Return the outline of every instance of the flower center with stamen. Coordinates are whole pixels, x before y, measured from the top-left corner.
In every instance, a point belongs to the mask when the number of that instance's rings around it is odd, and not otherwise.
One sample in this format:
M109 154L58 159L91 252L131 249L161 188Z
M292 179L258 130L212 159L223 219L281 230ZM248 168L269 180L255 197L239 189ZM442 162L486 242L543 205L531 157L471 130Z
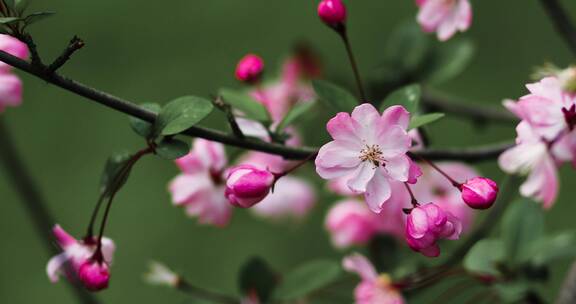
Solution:
M366 147L360 151L360 155L359 157L362 162L363 162L367 161L372 163L373 164L375 168L381 166L379 165L384 165L384 160L382 156L382 152L379 145L375 144L373 145L366 145Z

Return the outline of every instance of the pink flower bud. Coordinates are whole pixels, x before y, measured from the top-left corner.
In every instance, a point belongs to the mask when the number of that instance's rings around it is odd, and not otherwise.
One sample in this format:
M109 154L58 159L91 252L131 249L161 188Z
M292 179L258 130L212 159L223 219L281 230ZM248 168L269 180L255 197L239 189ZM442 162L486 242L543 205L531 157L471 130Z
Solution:
M379 217L368 208L365 203L351 199L343 201L335 204L330 210L327 215L325 226L330 233L333 244L340 249L354 245L366 245L376 234Z
M322 21L328 25L333 26L344 23L346 21L347 13L346 8L344 4L341 0L324 0L319 3L318 8L318 14Z
M230 169L227 173L226 189L225 194L232 205L243 208L248 208L263 200L268 194L276 179L274 175L267 170L262 170L250 165L240 165Z
M100 262L91 260L86 262L80 266L78 276L80 280L87 289L91 291L99 291L107 288L109 283L110 278L110 274L108 266L105 262Z
M406 234L406 239L410 248L421 253L426 256L431 257L436 257L440 255L440 249L436 242L440 239L458 239L462 230L462 226L459 220L450 213L444 210L434 203L429 203L412 209L407 219Z
M494 203L496 199L499 190L498 186L495 182L490 179L482 177L476 177L469 180L465 183L461 185L462 198L467 205L472 208L477 209L486 209L491 207Z
M264 68L264 61L259 56L252 54L248 54L241 59L237 65L235 74L237 79L242 82L251 83L257 82L260 78L263 72Z

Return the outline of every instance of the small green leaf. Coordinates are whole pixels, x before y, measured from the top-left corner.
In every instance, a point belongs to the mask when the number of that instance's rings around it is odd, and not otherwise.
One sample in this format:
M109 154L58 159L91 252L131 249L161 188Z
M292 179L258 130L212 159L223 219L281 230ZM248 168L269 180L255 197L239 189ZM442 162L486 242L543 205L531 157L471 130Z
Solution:
M165 105L160 112L154 128L156 133L159 133L164 136L177 134L195 125L212 112L213 108L213 104L208 100L200 97L192 96L185 96L174 100Z
M554 261L565 258L572 258L576 257L576 238L574 232L570 231L571 232L564 232L551 236L546 236L535 242L532 248L530 258L531 263L537 266L544 266Z
M304 296L333 282L341 275L342 271L339 263L327 260L321 260L308 263L287 274L283 281L277 289L274 295L276 300L287 301L297 299Z
M155 150L157 155L163 158L168 160L172 160L177 159L188 154L190 150L190 145L183 141L177 139L171 138L164 138L157 146Z
M476 48L470 39L460 38L441 44L437 47L429 54L429 58L426 62L419 74L424 81L435 84L441 83L451 79L463 72L470 62L473 57Z
M444 117L446 115L443 113L430 113L428 114L413 116L410 122L409 126L409 130L411 129L415 129L434 122Z
M20 14L25 11L29 4L29 0L15 0L15 7L16 11L20 13Z
M385 52L385 60L388 65L394 67L394 70L404 72L411 72L417 68L423 61L429 48L430 39L422 31L418 24L413 21L405 22L393 30L390 37L387 41Z
M421 88L419 84L413 84L401 88L396 90L389 94L383 102L380 110L383 111L388 107L395 105L400 105L404 107L407 111L414 115L418 112L421 95Z
M150 123L135 117L130 117L129 119L131 128L139 135L143 137L152 139L154 133L152 124ZM155 103L147 103L140 105L144 108L157 114L161 111L161 106Z
M333 109L338 112L350 112L359 104L357 99L348 91L332 83L326 81L320 80L314 80L312 83L315 91L320 99L326 104Z
M125 183L130 172L125 172L128 162L132 155L126 152L121 153L117 153L110 156L106 163L104 170L101 177L100 188L100 193L103 197L107 197L113 193L117 192Z
M29 15L24 18L24 22L28 25L30 25L47 18L50 17L56 13L52 12L36 12Z
M530 250L534 245L535 241L541 238L544 232L544 217L541 205L531 201L524 200L520 200L512 203L504 215L502 222L502 238L504 242L506 255L509 262L515 265L520 264L530 258Z
M11 8L15 7L15 0L3 0L3 1L6 5L7 7Z
M223 88L219 91L219 95L229 104L235 109L239 110L249 118L259 121L264 122L268 122L271 120L267 110L264 106L246 93L230 89Z
M315 104L315 102L302 102L292 107L292 108L283 118L281 122L278 124L277 128L277 132L281 132L286 127L290 125L303 115L310 111L310 110Z
M19 21L23 20L22 19L17 17L0 17L0 24L8 24L13 23Z
M493 288L498 295L499 299L505 303L523 303L524 298L526 294L530 289L530 285L525 281L514 281L512 282L506 282L494 285Z
M242 267L239 274L239 287L241 292L245 295L255 291L262 303L267 303L272 294L277 283L277 277L267 263L262 259L258 257L254 257L247 261Z
M498 239L484 239L475 244L467 254L464 260L464 268L469 271L474 273L487 275L498 276L500 273L497 268L497 264L503 261L505 257L504 245L502 241Z

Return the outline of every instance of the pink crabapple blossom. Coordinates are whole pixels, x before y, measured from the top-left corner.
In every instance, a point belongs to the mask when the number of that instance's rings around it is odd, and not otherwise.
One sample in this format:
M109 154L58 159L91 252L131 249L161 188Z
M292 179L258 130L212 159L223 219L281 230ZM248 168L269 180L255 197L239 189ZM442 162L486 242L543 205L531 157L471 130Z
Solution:
M335 26L346 22L347 12L345 4L340 0L323 0L319 3L317 11L318 15L323 22L330 26Z
M442 41L445 41L449 39L458 31L464 32L469 28L472 22L472 9L469 0L416 0L416 2L419 7L419 12L417 16L417 21L425 32L436 32L438 39Z
M6 107L15 107L20 105L22 101L22 82L19 77L13 74L7 72L5 73L0 73L0 113L3 112Z
M271 193L259 203L250 209L255 215L269 219L280 219L289 218L300 219L306 216L314 206L316 202L316 195L314 190L310 183L303 179L295 176L288 175L277 180L274 188L274 192Z
M332 242L336 248L343 248L355 245L363 245L367 243L377 234L377 221L379 218L360 201L353 199L349 199L335 203L326 216L325 227L330 233Z
M268 170L262 170L248 164L242 164L228 169L226 176L226 186L225 195L231 204L237 207L244 208L250 208L264 199L269 193L276 180L276 176Z
M113 241L103 236L101 251L102 261L94 260L95 253L97 246L97 238L81 240L77 240L65 231L57 224L53 229L53 234L58 244L64 252L51 258L47 265L47 273L51 282L57 282L60 275L72 276L79 279L87 289L94 291L103 289L107 287L110 278L109 267L111 265L115 248ZM67 271L73 271L73 274L68 273Z
M29 56L29 51L27 45L19 40L9 35L5 34L0 34L0 50L10 54L21 59L27 59ZM11 71L12 67L4 62L0 62L0 71L2 73Z
M487 209L491 207L494 203L496 199L499 190L498 186L495 182L490 179L482 177L476 177L466 181L465 183L461 185L462 198L465 203L469 206L474 209Z
M393 284L389 276L385 274L379 275L368 259L359 254L353 254L343 258L343 268L348 271L357 273L360 277L361 281L354 290L355 304L401 304L405 303L401 293Z
M264 70L264 61L258 56L254 54L249 54L245 56L238 62L235 73L237 80L247 83L254 83L260 80L261 77Z
M193 147L189 154L175 161L182 172L170 182L169 189L174 205L184 207L188 215L198 217L200 223L213 225L222 227L227 225L231 218L232 208L224 195L225 191L224 168L227 163L225 152L222 144L201 139L196 139L193 144Z
M417 178L421 173L419 168L406 154L411 147L412 141L406 130L408 126L410 115L402 106L393 106L386 109L382 115L370 104L366 103L356 107L351 114L340 112L328 122L327 129L334 140L321 147L315 161L317 173L323 178L328 180L345 177L350 190L357 194L364 194L367 203L371 210L378 213L391 195L390 181L394 181L415 183Z
M445 210L433 203L427 203L413 208L407 218L406 231L406 239L410 248L428 257L436 257L440 255L440 249L436 242L440 239L446 239L455 240L459 238L462 231L462 226L459 220L449 212Z

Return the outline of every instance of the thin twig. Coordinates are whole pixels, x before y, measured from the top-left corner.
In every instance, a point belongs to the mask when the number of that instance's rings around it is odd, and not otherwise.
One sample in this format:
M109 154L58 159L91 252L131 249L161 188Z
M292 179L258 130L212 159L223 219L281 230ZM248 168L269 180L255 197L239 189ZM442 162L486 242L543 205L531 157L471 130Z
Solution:
M66 63L76 51L84 47L85 45L84 41L78 37L74 36L69 43L60 56L54 60L54 61L48 68L48 73L52 73L56 71Z
M96 89L92 88L74 80L67 78L56 73L47 73L45 68L38 67L0 50L0 61L40 78L47 82L108 107L151 123L157 118L155 113L128 101ZM184 135L202 138L233 146L282 156L287 159L305 159L318 152L316 148L304 147L295 148L273 143L269 143L255 139L241 139L216 130L198 127L193 127L183 132ZM511 145L508 144L499 144L497 145L473 148L438 150L422 150L414 153L430 160L457 160L475 162L492 159L500 154Z
M218 97L213 101L214 105L222 111L226 115L227 119L227 120L232 131L235 136L241 139L244 139L245 137L233 113L231 105L225 101L222 97Z
M565 42L571 50L576 57L576 29L570 18L558 0L539 0L548 15L550 20L553 24L557 32L561 35Z
M56 254L60 253L59 249L52 243L51 228L55 222L47 207L46 203L25 165L20 158L8 128L3 119L0 119L0 162L4 167L4 171L7 177L20 197L25 208L32 221L37 233L48 251L52 254ZM80 285L71 283L70 285L80 303L91 304L99 303L97 299L85 290Z

